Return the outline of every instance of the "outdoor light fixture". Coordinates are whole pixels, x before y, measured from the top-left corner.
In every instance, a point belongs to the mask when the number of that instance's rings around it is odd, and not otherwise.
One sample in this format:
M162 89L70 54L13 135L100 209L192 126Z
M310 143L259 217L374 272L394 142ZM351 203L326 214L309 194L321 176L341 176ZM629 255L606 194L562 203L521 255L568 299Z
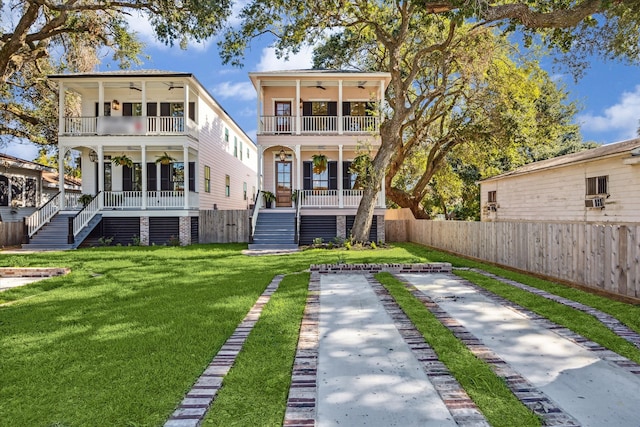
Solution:
M279 153L279 157L280 161L285 161L286 159L286 154L284 150L285 149L281 149Z
M89 158L91 162L96 163L98 159L98 155L97 154L94 150L90 150L89 154Z
M114 110L118 110L120 109L120 105L119 101L114 99L111 104L111 108Z

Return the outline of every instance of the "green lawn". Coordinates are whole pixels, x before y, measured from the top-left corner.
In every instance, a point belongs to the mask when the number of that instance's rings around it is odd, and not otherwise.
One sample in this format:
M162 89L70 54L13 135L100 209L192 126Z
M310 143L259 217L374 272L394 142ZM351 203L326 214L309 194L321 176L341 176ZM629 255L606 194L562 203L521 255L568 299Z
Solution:
M72 268L71 274L0 293L0 348L0 426L74 426L91 425L152 426L162 425L182 398L275 275L301 272L314 263L384 263L448 261L461 266L480 265L411 244L399 244L389 249L354 251L313 250L284 256L248 257L240 254L245 245L196 245L189 247L133 247L85 249L76 251L22 255L0 255L0 266L59 266ZM285 278L249 339L234 368L229 375L207 422L213 424L236 419L240 401L252 401L251 410L241 409L246 421L261 420L273 426L283 414L299 317L304 303L306 275L290 275ZM634 328L640 331L640 308L607 300L519 274L515 279L534 286L548 287L565 296L605 308ZM254 378L267 372L274 384L263 384ZM497 274L513 275L494 267L480 266ZM274 330L281 331L278 340L273 339ZM270 395L258 401L256 396L266 394ZM467 277L481 283L481 278ZM544 306L555 304L539 302Z

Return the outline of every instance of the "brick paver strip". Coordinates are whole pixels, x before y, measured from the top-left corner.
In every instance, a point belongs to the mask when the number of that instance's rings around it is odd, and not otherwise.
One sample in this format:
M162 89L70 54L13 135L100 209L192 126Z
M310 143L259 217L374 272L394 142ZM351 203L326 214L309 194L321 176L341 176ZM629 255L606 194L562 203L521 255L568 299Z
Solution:
M613 363L631 373L635 375L640 375L640 365L578 334L563 326L559 325L544 317L515 303L471 282L452 274L451 277L475 289L481 294L494 301L510 308L518 312L539 326L547 328L581 346L585 348L601 359Z
M411 293L417 299L477 357L487 363L497 375L505 380L507 386L521 402L541 418L545 426L580 426L579 422L564 411L541 391L523 377L462 325L453 318L434 301L412 284L400 277L395 276ZM456 276L451 276L467 285L469 283Z
M489 423L473 401L444 364L438 358L436 353L426 342L423 336L385 288L368 273L366 278L394 323L399 332L421 364L428 378L448 409L457 425L471 427L489 426Z
M559 296L537 288L512 280L503 277L478 269L473 268L468 270L483 275L505 284L510 285L545 298L586 313L591 315L612 331L617 335L631 343L640 349L640 334L626 326L614 317L597 309L575 301Z
M320 277L317 271L312 271L310 279L307 300L300 329L300 333L293 367L292 378L283 425L289 427L302 427L315 426L317 386L317 370L319 335L319 313Z
M264 307L269 301L271 296L277 289L284 275L277 275L270 283L240 324L228 339L196 382L175 411L164 425L166 427L195 427L200 425L222 385L224 376L228 373L252 329L257 322Z

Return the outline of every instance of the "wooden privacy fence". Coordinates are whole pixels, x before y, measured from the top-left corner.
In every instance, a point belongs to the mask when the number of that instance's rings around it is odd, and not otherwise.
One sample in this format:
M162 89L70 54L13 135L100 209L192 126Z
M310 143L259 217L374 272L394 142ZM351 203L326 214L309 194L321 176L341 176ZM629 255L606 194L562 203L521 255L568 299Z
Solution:
M244 210L216 210L200 211L198 224L199 232L199 243L226 243L249 242L249 231L250 227L249 220L250 210Z
M388 241L410 241L454 253L578 284L584 286L636 298L640 298L640 224L610 225L571 223L433 221L428 220L402 219L386 221L386 235Z
M13 246L17 246L21 244L23 240L24 234L24 224L22 221L12 222L4 222L0 221L0 247Z

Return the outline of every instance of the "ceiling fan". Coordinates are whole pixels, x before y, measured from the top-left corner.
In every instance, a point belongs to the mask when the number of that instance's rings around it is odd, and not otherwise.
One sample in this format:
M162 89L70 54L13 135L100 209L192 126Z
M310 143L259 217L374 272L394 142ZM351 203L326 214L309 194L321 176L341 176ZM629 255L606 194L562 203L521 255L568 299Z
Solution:
M324 90L326 90L326 88L322 86L320 81L318 81L316 87L316 88Z
M141 92L142 90L142 89L137 87L132 83L130 83L129 89L132 90L136 90Z
M178 89L182 89L184 87L182 86L177 86L173 84L175 83L171 82L167 85L169 86L168 90Z

